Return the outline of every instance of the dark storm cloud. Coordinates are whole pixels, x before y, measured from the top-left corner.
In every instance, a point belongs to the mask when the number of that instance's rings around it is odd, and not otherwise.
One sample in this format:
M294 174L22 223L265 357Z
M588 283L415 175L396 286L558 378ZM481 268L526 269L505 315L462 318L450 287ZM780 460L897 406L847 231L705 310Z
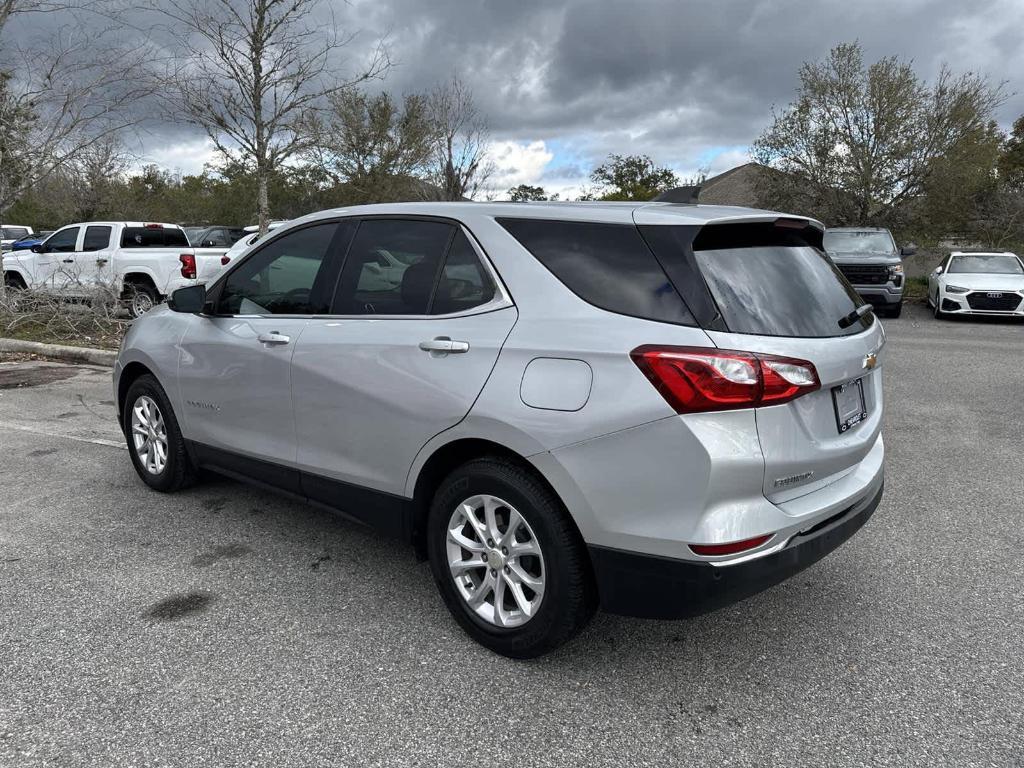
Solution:
M663 162L686 164L707 147L749 144L769 119L771 105L786 105L792 96L801 62L822 57L838 42L860 39L870 59L894 53L913 60L920 74L931 78L945 60L957 70L973 69L1014 86L1024 60L1024 4L1013 0L967 3L957 0L929 2L776 0L756 2L623 2L619 0L565 0L561 2L480 2L395 0L391 3L356 3L347 18L370 20L372 29L389 29L397 63L387 85L407 89L425 88L456 70L473 85L498 137L521 140L557 138L598 154L611 150L649 152ZM998 116L1005 125L1024 109L1023 98L1013 94Z
M919 73L931 78L944 60L957 71L975 70L1020 91L1018 73L1024 70L1024 4L1019 0L769 0L725 0L694 2L663 0L356 0L350 4L325 0L321 18L338 20L357 36L345 57L353 69L379 38L386 35L395 65L384 82L371 86L400 92L427 90L456 72L472 87L497 139L525 143L542 140L558 149L543 178L570 178L611 152L644 152L679 169L693 169L708 155L731 147L734 160L768 122L772 104L783 106L792 98L801 62L822 58L835 43L859 39L870 60L893 53L913 60ZM183 125L153 125L142 143L153 158L187 140L196 149L202 136ZM1005 127L1024 110L1024 96L1012 94L998 116Z

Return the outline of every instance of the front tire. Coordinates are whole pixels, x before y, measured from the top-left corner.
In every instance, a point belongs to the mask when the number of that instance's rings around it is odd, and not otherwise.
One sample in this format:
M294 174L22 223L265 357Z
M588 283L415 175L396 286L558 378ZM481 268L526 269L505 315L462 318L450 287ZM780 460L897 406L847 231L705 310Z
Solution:
M167 396L155 377L147 374L136 379L128 389L123 405L122 421L132 462L138 475L149 487L161 492L174 492L190 485L196 480L196 472L188 457L185 442Z
M588 622L596 609L597 599L585 545L558 499L531 471L499 458L482 458L463 465L445 479L436 492L428 517L427 544L432 573L443 599L456 621L478 643L501 655L520 659L535 658L566 643Z
M935 296L933 304L933 315L935 319L944 319L944 314L940 307L940 295L937 289Z
M889 309L889 317L894 318L899 318L902 313L903 303L901 300L895 307Z

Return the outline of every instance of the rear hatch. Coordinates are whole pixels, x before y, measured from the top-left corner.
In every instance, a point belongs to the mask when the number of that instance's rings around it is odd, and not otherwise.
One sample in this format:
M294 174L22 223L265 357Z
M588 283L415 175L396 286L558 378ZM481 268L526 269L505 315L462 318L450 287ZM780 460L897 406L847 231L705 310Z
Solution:
M876 444L882 416L881 353L885 337L880 324L870 312L858 317L855 311L863 302L821 249L821 229L806 220L781 219L752 223L712 223L692 232L688 238L675 236L676 250L687 251L683 256L666 254L667 239L661 227L640 227L661 260L686 260L693 284L686 291L691 305L707 301L708 308L695 311L709 337L719 348L795 359L813 365L820 386L788 402L756 408L757 431L765 462L764 493L772 501L780 504L821 488L852 472ZM681 272L676 269L673 282L679 283Z

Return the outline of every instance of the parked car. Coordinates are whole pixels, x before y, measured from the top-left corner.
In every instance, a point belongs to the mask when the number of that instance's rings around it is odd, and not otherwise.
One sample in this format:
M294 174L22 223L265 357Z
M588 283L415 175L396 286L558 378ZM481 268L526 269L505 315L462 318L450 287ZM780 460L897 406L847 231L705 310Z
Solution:
M907 246L899 251L889 230L880 228L854 227L828 228L824 237L824 245L828 255L861 296L880 312L892 317L899 317L902 311L905 280L902 257L913 255L916 251L915 246Z
M43 231L28 235L12 243L10 250L26 250L31 248L32 246L40 243L53 232L51 231Z
M243 236L238 239L225 253L221 261L222 266L225 266L245 251L248 247L252 245L260 239L258 226L248 226L243 228ZM277 229L288 221L272 221L268 223L268 232Z
M928 275L928 300L936 318L954 314L1024 316L1024 264L1016 254L1009 252L970 252L954 251Z
M565 642L587 622L595 608L652 619L691 616L740 600L812 564L853 535L875 510L883 490L881 324L824 255L819 222L757 210L658 203L405 203L327 211L290 222L246 251L209 285L182 289L130 328L115 364L114 388L131 461L145 484L165 493L186 487L203 467L305 497L412 543L426 558L449 611L468 634L497 653L515 657L537 656ZM406 266L398 284L384 286L371 268L382 251L400 255Z
M246 234L246 230L240 227L220 226L211 226L192 231L198 228L186 228L186 233L192 246L198 248L221 248L228 249Z
M181 228L172 224L132 222L85 222L62 227L40 243L27 250L12 251L3 256L4 284L16 288L27 288L71 296L89 297L101 285L109 285L124 295L130 313L137 318L177 288L196 284L200 269L195 250L191 248ZM212 267L204 267L211 275L216 271Z
M16 241L33 234L32 228L27 226L2 224L0 227L0 250L5 251L9 250Z

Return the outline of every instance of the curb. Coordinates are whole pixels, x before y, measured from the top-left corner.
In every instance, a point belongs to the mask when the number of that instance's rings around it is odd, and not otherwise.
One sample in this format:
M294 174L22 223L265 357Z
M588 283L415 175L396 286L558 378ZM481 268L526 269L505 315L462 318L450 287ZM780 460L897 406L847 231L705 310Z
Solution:
M117 357L117 352L92 348L53 344L5 338L0 337L0 352L15 352L36 354L51 358L69 362L86 363L109 367L113 367Z

